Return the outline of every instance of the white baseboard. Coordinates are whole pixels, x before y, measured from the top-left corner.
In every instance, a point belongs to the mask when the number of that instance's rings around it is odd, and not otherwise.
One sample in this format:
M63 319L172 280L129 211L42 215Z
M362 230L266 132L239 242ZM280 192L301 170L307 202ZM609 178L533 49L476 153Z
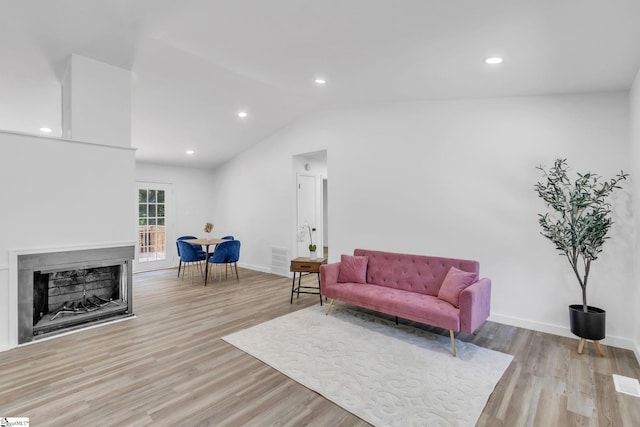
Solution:
M551 334L571 338L577 338L571 332L568 327L533 321L495 313L492 313L488 320L495 322L518 327ZM613 336L608 336L600 343L607 345L634 351L637 359L640 361L640 348L638 344L629 339Z
M280 273L272 271L271 269L266 267L250 264L239 262L238 263L239 267L262 272L270 274L278 275L284 277L292 278L292 274L290 273L284 275Z

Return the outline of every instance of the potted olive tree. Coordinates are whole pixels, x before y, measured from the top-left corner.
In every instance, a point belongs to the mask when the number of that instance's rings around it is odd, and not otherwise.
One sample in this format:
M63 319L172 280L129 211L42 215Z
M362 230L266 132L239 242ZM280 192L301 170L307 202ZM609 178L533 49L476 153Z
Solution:
M569 180L567 159L557 159L552 167L546 169L541 166L536 167L543 173L543 179L535 185L535 190L547 206L548 212L537 215L542 230L541 234L552 242L559 254L566 257L574 273L582 292L582 304L569 305L571 332L581 338L578 350L581 354L586 339L593 340L600 354L605 356L598 341L605 337L605 310L587 305L587 286L592 263L602 251L609 230L613 222L611 218L612 209L609 199L614 190L621 188L618 184L629 176L622 171L610 180L603 180L601 176L588 172L583 174L577 173L575 181Z

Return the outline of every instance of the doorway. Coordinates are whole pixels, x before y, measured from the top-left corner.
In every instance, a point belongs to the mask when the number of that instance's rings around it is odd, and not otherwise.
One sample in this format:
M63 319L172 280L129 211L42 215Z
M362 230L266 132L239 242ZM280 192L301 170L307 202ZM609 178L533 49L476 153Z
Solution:
M134 266L135 271L146 271L171 267L173 262L167 252L167 245L172 232L170 225L171 216L169 214L173 201L172 184L150 183L137 182L137 239Z
M298 232L300 235L297 239L297 256L308 256L309 250L309 245L313 243L317 245L317 254L321 253L318 249L322 247L317 231L319 229L316 210L317 200L317 191L316 176L304 174L297 174L297 222Z
M295 178L295 234L294 253L295 257L309 257L309 245L312 241L317 247L316 252L318 257L328 256L327 187L327 154L326 150L315 152L305 153L293 156L293 166Z

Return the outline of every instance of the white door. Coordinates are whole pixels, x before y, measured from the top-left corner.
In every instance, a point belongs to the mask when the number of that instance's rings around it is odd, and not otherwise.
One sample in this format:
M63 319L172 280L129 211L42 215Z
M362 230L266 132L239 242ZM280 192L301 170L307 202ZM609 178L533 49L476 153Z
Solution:
M172 255L174 251L171 246L172 242L171 217L170 213L173 205L171 184L149 183L138 182L137 187L137 240L134 267L134 271L147 271L172 267Z
M320 235L318 231L320 227L317 223L316 212L316 176L297 174L297 228L299 235L297 246L297 256L301 256L308 257L310 240L309 230L306 226L318 229L313 235L313 243L317 245L319 255L322 249L318 240Z

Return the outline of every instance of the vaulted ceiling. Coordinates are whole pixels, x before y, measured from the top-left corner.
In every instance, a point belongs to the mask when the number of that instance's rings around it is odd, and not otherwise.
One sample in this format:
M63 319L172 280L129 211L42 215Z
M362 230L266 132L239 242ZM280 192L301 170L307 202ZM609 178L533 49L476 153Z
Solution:
M46 125L59 137L61 130L61 77L72 52L132 71L132 144L140 161L199 167L215 167L290 123L318 109L360 103L433 99L532 95L628 90L640 66L640 0L167 0L0 0L0 129L31 133ZM491 55L505 58L499 66L486 65L483 60ZM315 78L325 78L325 85L315 84ZM237 116L239 110L248 112L244 119Z

